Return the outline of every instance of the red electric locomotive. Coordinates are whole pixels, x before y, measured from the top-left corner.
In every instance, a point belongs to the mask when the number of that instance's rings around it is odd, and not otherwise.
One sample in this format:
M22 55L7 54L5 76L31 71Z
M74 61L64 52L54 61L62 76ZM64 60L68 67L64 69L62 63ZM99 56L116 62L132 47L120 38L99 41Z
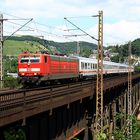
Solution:
M21 82L25 84L32 83L34 83L39 84L40 82L54 80L72 78L74 78L79 76L79 69L78 60L77 58L73 58L62 56L46 54L37 54L27 53L23 53L18 56L18 75Z

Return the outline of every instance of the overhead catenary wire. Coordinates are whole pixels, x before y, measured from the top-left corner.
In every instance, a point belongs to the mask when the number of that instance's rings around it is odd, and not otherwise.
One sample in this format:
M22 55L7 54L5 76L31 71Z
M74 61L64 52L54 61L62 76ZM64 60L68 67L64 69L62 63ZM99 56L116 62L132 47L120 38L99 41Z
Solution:
M25 25L27 26L23 28L26 28L25 31L35 31L39 33L46 34L52 36L59 37L60 38L64 38L68 40L71 40L67 38L62 35L57 34L53 33L53 31L51 30L55 29L60 30L65 32L65 29L61 28L63 29L56 27L52 26L43 24L41 23L39 23L34 20L33 21L35 25L36 23L36 27L35 28L31 27L28 25L29 26ZM7 22L20 26L22 26L22 24L20 24L16 22L17 23L10 21L9 20L21 20L19 19L23 20L27 20L30 18L23 18L9 14L5 13L4 14L12 17L14 18L8 18L10 19L5 21L7 21ZM38 28L37 29L37 25L40 25L48 28L50 30L48 33L46 30L42 30ZM20 28L18 31L22 31Z
M25 26L31 21L34 19L32 17L29 21L24 24L19 28L15 31L9 36L4 39L4 41L11 37L13 35L18 31Z
M95 40L98 41L98 39L97 39L82 29L80 28L69 20L65 17L63 18L75 27L90 37Z
M77 18L75 19L80 18L88 18L97 17L99 15L95 15L91 16L71 16L66 18Z
M76 31L80 29L74 28L76 29L68 28L68 26L65 27L67 27L66 29L52 26L37 22L34 20L31 21L33 22L35 27L33 27L30 25L31 26L27 25L25 26L23 30L20 29L19 31L24 31L35 32L36 30L36 33L40 34L45 37L47 35L51 37L52 37L53 40L53 37L61 38L65 39L69 41L75 41L74 37L73 39L71 39L67 38L64 34L68 31L69 34L73 35L75 33L69 31ZM8 19L11 19L11 21L7 20L6 22L17 25L17 26L21 26L23 25L18 22L12 22L12 20L18 21L18 18L23 20L26 20L30 18L23 18L9 14L5 13L4 14L13 17ZM82 18L91 17L93 16L79 16L79 18ZM47 28L48 28L47 30L43 29L44 30L40 29L39 25L40 26ZM57 32L57 30L61 31L63 32ZM69 17L72 18L78 18L76 17ZM85 41L83 39L81 40ZM83 38L82 36L80 37ZM32 32L31 34L33 34ZM47 34L45 35L43 34Z
M11 18L12 19L8 18L8 20L28 20L31 18L22 18L18 16L12 15L4 12L0 12L2 13L9 16L14 17L13 19ZM57 29L63 31L65 31L61 28L59 28L54 26L48 25L41 23L37 22L34 20L33 19L34 23L35 23L39 25L41 25L48 28ZM16 19L14 19L14 18L15 18Z
M44 30L39 29L28 26L25 27L28 28L32 30L32 31L36 31L35 30L39 32L40 32L51 35L62 38L64 38L63 35L53 34L55 33L48 32ZM20 26L22 26L22 24L17 23L9 21L7 21L7 22ZM20 30L19 29L19 31L20 31Z
M59 35L54 33L51 32L53 31L48 32L45 30L37 29L37 25L36 28L30 27L31 26L26 26L26 28L30 28L26 30L29 31L37 31L39 34L39 32L44 33L48 35L57 37L61 38L65 38L66 39L63 35ZM29 18L21 18L10 14L4 13L6 15L14 17L15 18L11 18L10 17L8 21L8 18L6 20L7 22L20 26L22 26L22 24L17 23L10 21L9 20L20 20L21 19L22 20L26 20ZM33 20L35 24L41 25L50 29L55 29L59 30L64 31L63 29L56 27L51 26L36 22ZM23 31L19 29L18 31ZM20 19L16 19L17 18L18 18Z

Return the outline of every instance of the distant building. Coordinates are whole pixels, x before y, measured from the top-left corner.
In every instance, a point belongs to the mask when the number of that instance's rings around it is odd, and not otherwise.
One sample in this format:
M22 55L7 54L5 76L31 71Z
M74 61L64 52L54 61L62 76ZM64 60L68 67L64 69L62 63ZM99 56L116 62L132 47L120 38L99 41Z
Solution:
M106 56L105 58L104 56L104 61L111 61L110 57Z
M95 58L97 58L97 54L92 54L88 57L91 58L97 59Z

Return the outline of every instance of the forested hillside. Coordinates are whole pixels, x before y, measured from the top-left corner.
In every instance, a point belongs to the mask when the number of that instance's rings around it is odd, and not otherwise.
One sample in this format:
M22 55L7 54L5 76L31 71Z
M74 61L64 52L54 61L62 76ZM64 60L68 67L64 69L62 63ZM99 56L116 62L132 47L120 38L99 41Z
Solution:
M77 42L69 42L61 43L48 40L46 40L31 36L22 36L20 37L15 36L11 37L7 40L4 43L4 54L7 55L16 55L25 51L34 52L42 51L46 51L51 54L59 53L64 54L75 54L77 51ZM79 42L80 50L80 52L81 56L85 56L87 57L91 54L94 49L97 49L97 45L91 43L85 42Z
M122 54L120 55L128 56L128 48L129 44L127 43L123 45L120 45L110 46L108 47L112 49L112 52L117 52ZM134 54L138 56L140 56L140 38L138 39L137 39L131 42L132 54Z
M125 43L127 44L121 45L110 46L106 49L110 50L110 53L116 53L116 55L111 58L112 61L119 62L124 62L125 58L126 60L128 56L128 51L129 43ZM131 45L132 55L136 57L140 57L140 38L137 39L131 42Z

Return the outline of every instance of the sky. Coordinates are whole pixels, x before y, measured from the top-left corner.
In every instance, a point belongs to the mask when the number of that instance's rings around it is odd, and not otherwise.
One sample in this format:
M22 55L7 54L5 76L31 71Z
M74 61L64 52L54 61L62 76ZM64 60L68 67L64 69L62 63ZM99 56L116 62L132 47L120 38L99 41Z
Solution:
M31 35L44 38L48 40L51 40L59 42L74 41L85 41L95 43L97 44L97 41L92 39L91 37L86 35L71 24L63 18L65 17L71 22L87 33L94 37L98 39L98 17L93 17L93 15L98 15L101 10L103 11L103 42L104 46L127 43L128 41L132 41L140 37L140 0L80 0L0 0L0 13L3 14L3 19L9 19L4 21L4 35L10 35L15 32L14 36L15 35ZM32 17L34 19L18 31L14 32L17 30L23 25L27 23Z

